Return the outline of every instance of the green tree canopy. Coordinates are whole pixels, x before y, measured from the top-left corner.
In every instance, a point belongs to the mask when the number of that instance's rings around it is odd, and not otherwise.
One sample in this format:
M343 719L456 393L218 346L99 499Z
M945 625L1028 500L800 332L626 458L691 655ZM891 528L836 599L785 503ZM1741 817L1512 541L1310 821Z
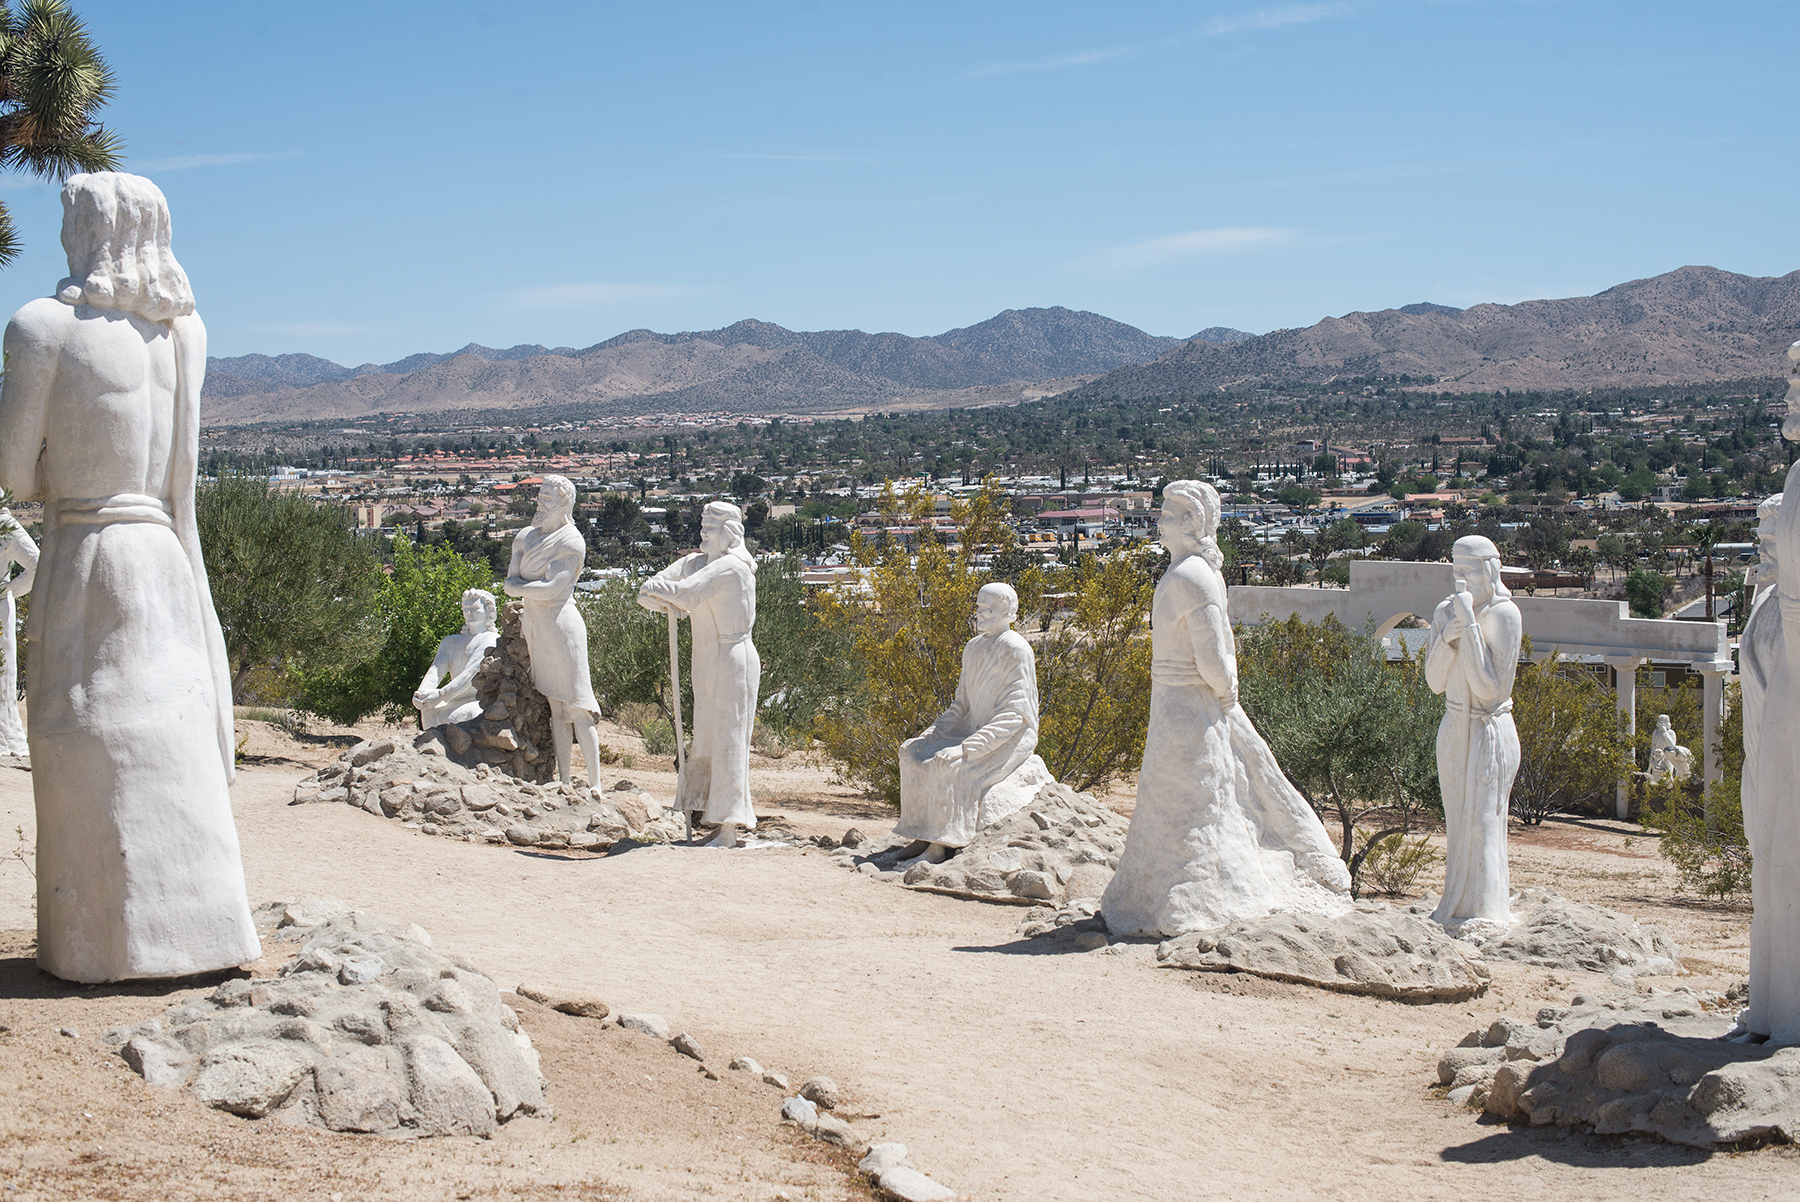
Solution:
M90 41L84 26L63 0L28 0L15 10L0 0L0 166L59 181L79 172L112 170L120 165L122 146L117 136L94 119L114 91L113 73ZM7 208L0 202L0 266L11 262L22 249Z

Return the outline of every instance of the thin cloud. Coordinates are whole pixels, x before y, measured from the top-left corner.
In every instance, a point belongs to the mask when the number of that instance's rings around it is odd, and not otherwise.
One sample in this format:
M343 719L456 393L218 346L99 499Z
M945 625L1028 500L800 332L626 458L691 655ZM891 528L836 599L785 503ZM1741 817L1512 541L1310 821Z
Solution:
M377 327L333 322L295 322L291 323L267 323L244 327L251 332L277 334L290 337L324 337L348 335L360 335L380 332Z
M202 167L225 166L301 158L301 151L293 150L285 152L254 152L192 155L139 160L128 165L143 171L174 171Z
M821 155L717 152L701 154L697 157L726 159L811 162L873 164L885 162L884 160L873 158Z
M694 295L702 290L691 286L634 284L602 282L575 282L513 289L506 294L504 307L511 309L531 309L618 304L680 298Z
M971 78L1001 76L1024 72L1050 71L1094 65L1134 56L1152 50L1174 48L1207 38L1250 32L1274 30L1342 15L1349 7L1344 3L1326 3L1255 10L1246 14L1213 18L1190 35L1150 42L1078 52L1034 61L1010 63L991 62L972 69L965 74Z
M1295 231L1274 227L1219 227L1181 233L1096 251L1076 261L1074 266L1080 269L1103 274L1127 274L1205 255L1260 246L1271 246L1292 240Z

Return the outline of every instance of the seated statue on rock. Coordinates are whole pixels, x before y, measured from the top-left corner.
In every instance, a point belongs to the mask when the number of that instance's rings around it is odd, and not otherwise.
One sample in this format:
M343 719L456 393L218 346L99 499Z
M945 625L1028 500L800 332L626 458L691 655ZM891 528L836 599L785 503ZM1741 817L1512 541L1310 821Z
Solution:
M980 589L973 623L978 634L965 645L957 689L952 705L918 736L900 745L901 817L894 834L923 843L912 854L935 863L971 842L977 830L1002 822L1027 805L1039 789L1054 779L1035 750L1038 739L1038 695L1034 652L1024 638L1010 628L1019 608L1015 589L1003 583L991 583Z
M1691 775L1693 755L1690 749L1679 744L1668 714L1660 714L1650 737L1648 776L1651 783L1671 779L1684 782Z
M486 590L470 589L462 595L461 606L465 621L461 630L444 638L411 703L420 711L421 729L427 730L448 724L471 721L481 717L482 707L477 697L474 679L488 653L498 642L496 598Z

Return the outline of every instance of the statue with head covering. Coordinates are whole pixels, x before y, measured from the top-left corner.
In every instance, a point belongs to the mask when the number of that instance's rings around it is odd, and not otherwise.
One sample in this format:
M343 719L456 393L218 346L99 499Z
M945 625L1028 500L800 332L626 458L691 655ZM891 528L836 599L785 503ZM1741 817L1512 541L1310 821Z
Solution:
M954 702L921 733L900 746L901 815L894 834L924 844L909 852L936 863L971 841L977 830L1001 822L1021 810L1052 777L1036 751L1039 723L1035 654L1025 639L1011 628L1019 610L1016 591L1006 583L988 583L979 590L973 622L977 633L964 647Z
M201 389L206 363L206 335L186 276L172 254L169 209L158 187L137 175L107 172L71 176L61 190L69 274L53 296L29 302L14 315L5 332L6 369L0 391L0 485L43 505L44 524L27 633L31 649L27 713L37 819L38 963L59 978L85 982L181 976L234 967L259 957L229 797L234 757L231 681L199 542L195 505Z
M1446 697L1446 712L1440 724L1436 751L1446 824L1445 888L1434 920L1457 932L1473 919L1503 929L1510 921L1506 828L1511 788L1520 764L1520 745L1511 712L1511 694L1522 641L1522 617L1501 579L1501 556L1492 541L1477 534L1458 539L1453 546L1455 592L1436 607L1423 659L1429 687Z
M1108 931L1123 936L1169 936L1277 913L1341 914L1349 909L1349 874L1316 814L1284 774L1239 701L1237 664L1217 534L1221 506L1217 492L1203 481L1173 481L1164 490L1158 533L1171 561L1156 588L1152 606L1150 716L1133 814L1117 869L1100 902Z
M755 563L745 545L742 511L733 503L714 501L702 510L701 550L683 557L642 584L638 603L655 611L691 618L693 729L676 807L718 830L708 846L735 847L740 829L753 829L756 823L748 781L748 758L757 708L761 663L751 637L756 615Z
M572 598L586 560L586 541L571 519L577 492L571 480L553 473L543 477L531 524L514 536L505 592L523 602L520 624L530 654L533 683L551 705L551 737L560 781L572 782L572 744L578 740L583 751L588 785L599 784L598 704L593 693L589 666L587 626Z

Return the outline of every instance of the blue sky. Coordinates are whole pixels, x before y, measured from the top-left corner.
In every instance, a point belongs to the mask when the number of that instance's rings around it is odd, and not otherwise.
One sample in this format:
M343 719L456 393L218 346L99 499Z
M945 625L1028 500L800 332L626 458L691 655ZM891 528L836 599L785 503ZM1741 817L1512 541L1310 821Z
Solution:
M1694 262L1760 276L1800 269L1788 48L1800 32L1800 4L1594 0L1345 0L1322 3L852 3L827 0L716 4L430 2L290 5L72 0L119 78L106 119L127 141L128 166L161 184L217 355L305 351L352 364L480 343L586 346L630 328L703 329L751 316L788 326L935 333L1014 307L1065 304L1180 337L1217 324L1259 332L1424 299L1459 305L1583 294ZM0 182L28 249L0 278L0 306L47 294L62 275L56 188L14 176Z

